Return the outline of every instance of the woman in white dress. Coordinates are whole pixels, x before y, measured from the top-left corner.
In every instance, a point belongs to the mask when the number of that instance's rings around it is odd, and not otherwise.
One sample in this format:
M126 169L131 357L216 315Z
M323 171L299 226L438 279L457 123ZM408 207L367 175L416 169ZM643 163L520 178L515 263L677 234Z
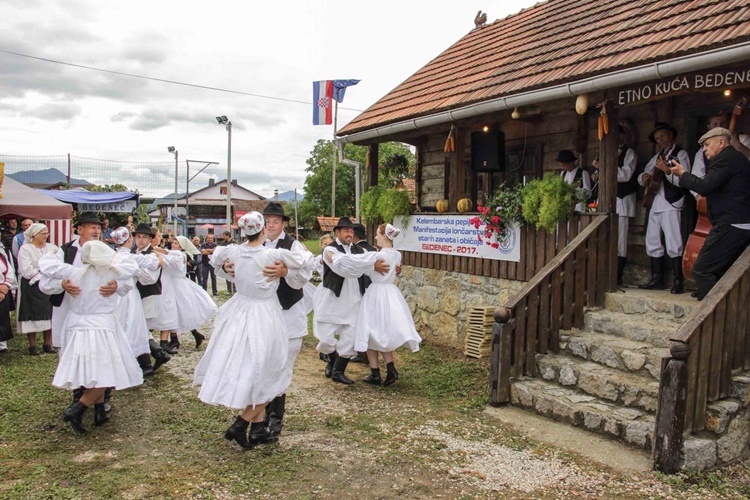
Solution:
M59 247L47 242L49 231L46 225L39 223L33 223L24 233L24 244L19 248L18 259L20 282L17 304L17 331L22 334L27 334L29 342L29 354L33 356L37 355L41 352L37 346L37 332L43 332L43 352L48 353L58 352L52 345L51 323L52 305L48 296L39 290L39 261L44 255L57 253Z
M42 279L60 280L65 278L78 285L81 291L78 295L70 294L70 309L64 320L61 334L63 349L52 383L56 387L72 390L82 386L86 388L80 399L67 407L63 414L63 420L70 423L77 432L85 432L81 417L91 404L95 405L94 424L99 427L109 419L104 408L104 393L106 388L123 389L142 384L143 377L116 315L119 299L117 293L106 297L100 295L100 288L114 280L125 280L134 276L139 268L133 259L126 259L101 241L87 241L81 249L81 268L65 264L52 254L43 257L39 262Z
M151 353L150 341L153 341L148 328L140 295L135 285L137 278L137 274L133 279L133 288L125 295L120 298L117 311L118 318L135 357L143 373L144 377L153 375L155 370L164 362L170 360L157 358L157 365L152 365L150 357ZM155 272L161 265L162 259L161 255L156 253L142 254L134 254L130 252L134 242L129 228L123 226L118 228L110 234L116 246L116 252L124 259L133 259L139 268Z
M243 410L225 433L225 440L234 441L244 449L257 444L277 442L278 437L269 433L263 422L265 405L288 388L291 378L291 370L285 370L288 347L288 337L276 293L279 283L277 279L269 281L263 274L263 268L280 260L289 268L302 268L313 264L313 255L263 247L266 231L263 215L258 212L249 212L240 218L239 225L248 239L244 244L218 247L211 257L211 265L220 269L227 260L233 263L237 293L221 307L215 319L212 337L206 352L195 370L194 385L202 384L198 399L208 404ZM246 429L252 421L249 437Z
M364 381L371 384L389 386L399 378L393 360L393 351L399 347L405 346L417 353L421 339L417 332L409 308L400 291L394 283L396 276L396 269L401 263L401 254L393 248L393 241L401 231L390 224L382 224L377 228L376 243L380 249L378 252L367 252L363 254L347 254L336 252L326 254L331 261L342 259L341 263L352 270L352 274L363 273L371 277L372 283L364 295L360 306L355 335L355 350L360 351L367 350L371 373ZM377 260L381 260L390 266L390 270L383 275L373 269ZM386 379L382 382L379 365L378 353L382 353L387 369Z
M190 331L195 339L197 350L205 339L204 335L197 330L201 325L212 318L218 310L215 303L205 290L188 278L186 274L187 254L196 255L200 252L189 239L183 236L178 236L171 241L171 249L168 255L171 263L165 269L164 274L168 275L174 298L174 303L177 313L177 323L176 332ZM179 347L179 341L175 344Z

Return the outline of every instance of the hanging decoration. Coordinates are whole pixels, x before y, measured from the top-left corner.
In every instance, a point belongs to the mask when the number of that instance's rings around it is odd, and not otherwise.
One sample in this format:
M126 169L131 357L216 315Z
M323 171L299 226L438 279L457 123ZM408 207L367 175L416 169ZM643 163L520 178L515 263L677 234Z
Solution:
M595 106L600 109L600 114L598 120L598 137L600 141L609 133L609 118L607 112L607 106L610 99L606 99Z
M448 153L455 151L455 124L451 124L451 126L444 148L444 152Z

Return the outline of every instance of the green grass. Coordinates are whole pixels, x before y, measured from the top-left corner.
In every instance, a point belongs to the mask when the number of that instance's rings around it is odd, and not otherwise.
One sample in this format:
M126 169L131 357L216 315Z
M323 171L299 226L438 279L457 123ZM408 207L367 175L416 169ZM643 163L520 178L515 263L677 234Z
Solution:
M307 247L307 249L315 255L319 255L321 251L321 247L319 239L308 239L310 240L306 240L302 243Z

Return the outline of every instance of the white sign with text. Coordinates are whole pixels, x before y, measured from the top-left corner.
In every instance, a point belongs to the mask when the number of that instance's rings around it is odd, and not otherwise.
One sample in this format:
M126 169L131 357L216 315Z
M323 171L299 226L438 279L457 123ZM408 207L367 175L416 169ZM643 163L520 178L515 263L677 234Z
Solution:
M133 213L137 207L136 199L134 199L111 203L79 203L79 211L108 212Z
M520 262L520 227L515 225L509 236L494 249L491 244L496 240L487 240L484 236L483 226L477 229L469 222L475 215L422 214L409 216L407 219L395 218L393 225L402 231L399 237L395 239L394 246L397 250L480 258Z

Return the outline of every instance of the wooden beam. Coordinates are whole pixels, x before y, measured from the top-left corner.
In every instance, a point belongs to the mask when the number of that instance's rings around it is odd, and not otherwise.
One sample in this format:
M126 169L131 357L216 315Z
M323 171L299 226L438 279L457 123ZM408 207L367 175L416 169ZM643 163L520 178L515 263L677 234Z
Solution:
M379 143L373 143L369 145L369 154L370 166L368 172L368 186L376 186L378 183L379 157Z

